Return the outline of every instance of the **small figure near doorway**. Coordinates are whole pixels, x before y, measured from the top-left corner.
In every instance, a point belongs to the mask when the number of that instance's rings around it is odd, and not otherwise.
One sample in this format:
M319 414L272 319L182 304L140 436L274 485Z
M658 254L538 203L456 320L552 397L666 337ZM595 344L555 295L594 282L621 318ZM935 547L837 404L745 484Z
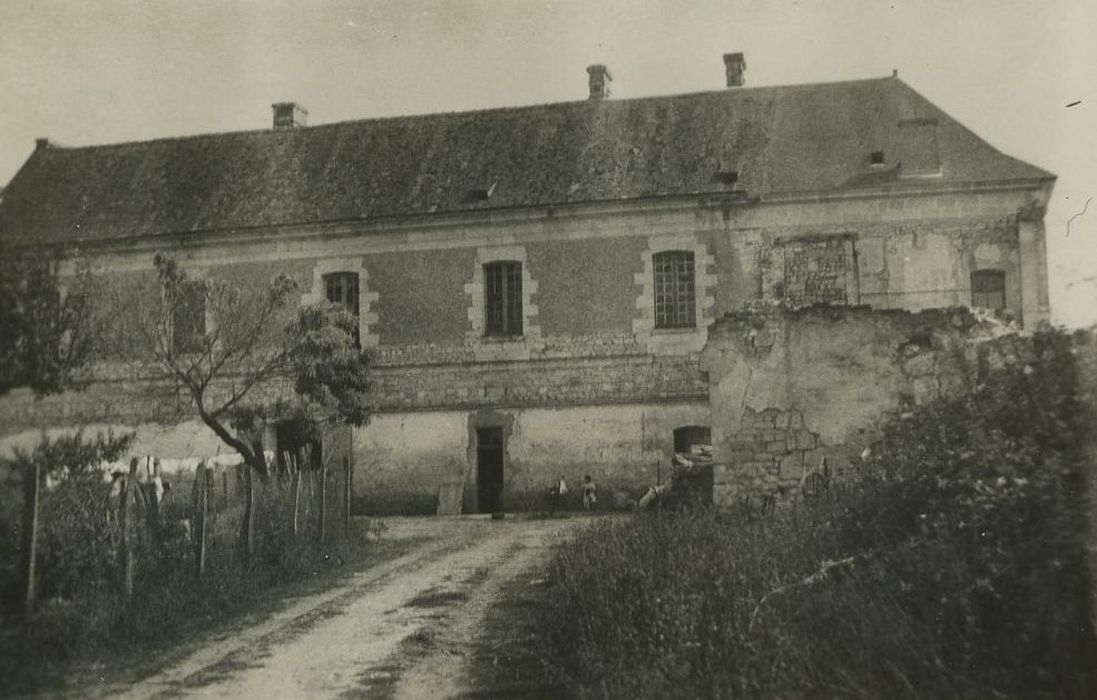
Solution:
M550 499L552 507L554 511L560 508L564 503L569 492L569 488L565 478L562 474L550 488Z
M585 510L591 510L594 506L596 502L596 485L593 481L591 475L587 474L581 487L583 506Z

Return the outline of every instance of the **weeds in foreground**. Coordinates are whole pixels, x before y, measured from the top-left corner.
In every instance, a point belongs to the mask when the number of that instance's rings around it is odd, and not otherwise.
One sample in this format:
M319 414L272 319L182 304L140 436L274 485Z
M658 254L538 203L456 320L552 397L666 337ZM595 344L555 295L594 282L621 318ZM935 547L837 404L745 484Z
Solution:
M552 683L588 697L1092 697L1097 657L1091 628L1085 560L1084 480L1093 399L1080 393L1068 338L1054 334L1036 338L1033 361L995 369L969 395L912 410L888 423L860 473L821 500L798 502L760 519L745 510L644 517L592 526L555 557L544 605L532 613L541 632L537 641Z
M254 555L246 562L238 548L240 508L226 506L211 519L211 534L205 571L200 578L195 574L194 543L166 535L160 547L142 530L136 547L139 556L132 599L122 596L117 524L106 519L99 508L111 486L96 478L67 480L51 491L43 502L40 565L42 580L40 602L30 619L19 621L16 603L20 589L16 567L5 567L1 581L7 604L0 632L0 695L45 690L58 682L73 662L119 657L141 662L144 653L233 616L264 606L284 583L326 575L346 563L361 560L382 536L386 524L372 519L355 519L347 533L332 523L329 537L319 545L314 521L303 518L300 532L294 535L292 513L275 485L260 491L257 546ZM14 558L16 537L7 537L3 547L4 561ZM166 522L174 522L177 515L170 506L162 510Z

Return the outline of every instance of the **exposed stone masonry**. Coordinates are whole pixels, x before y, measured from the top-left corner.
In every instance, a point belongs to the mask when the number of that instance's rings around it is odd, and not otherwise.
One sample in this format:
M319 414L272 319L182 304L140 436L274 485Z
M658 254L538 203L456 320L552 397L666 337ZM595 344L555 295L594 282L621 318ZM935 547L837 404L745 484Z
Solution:
M374 377L377 409L387 411L492 407L556 406L679 400L703 398L707 395L707 385L699 368L697 356L668 357L636 356L612 357L420 366L410 369L398 367L378 367Z
M631 333L592 333L578 336L547 336L542 339L542 347L531 352L531 360L575 357L576 358L598 358L643 355L645 350ZM484 340L459 343L429 343L381 346L374 351L378 367L402 367L441 364L475 362L480 348ZM500 340L491 342L505 343L522 341Z
M874 311L866 307L815 307L797 310L762 304L726 316L712 328L701 366L709 372L715 470L714 502L725 506L745 497L763 497L793 491L828 458L828 472L834 477L854 463L881 418L910 406L928 403L940 396L953 395L970 386L984 366L1024 354L1025 339L996 321L978 318L964 308L922 312Z
M747 406L743 413L740 429L726 437L727 457L734 466L734 478L722 480L719 490L722 502L752 493L761 493L798 483L810 472L817 469L827 450L820 447L819 436L804 426L802 414L796 410L765 409L759 412Z
M698 355L656 356L637 353L620 337L607 335L560 340L547 347L542 358L529 361L476 362L470 351L459 346L426 345L379 349L373 377L373 407L375 411L447 410L486 407L532 407L705 399L708 387L700 370ZM165 384L139 379L135 373L132 378L95 382L84 391L37 399L27 391L16 391L0 404L0 425L5 433L63 425L90 423L170 423L194 416L188 400ZM287 382L256 388L264 399L290 396L292 388ZM552 357L552 352L567 353L564 357Z
M845 303L847 299L847 259L850 255L850 241L842 236L824 240L791 242L785 246L785 299L793 306L809 305L813 303Z

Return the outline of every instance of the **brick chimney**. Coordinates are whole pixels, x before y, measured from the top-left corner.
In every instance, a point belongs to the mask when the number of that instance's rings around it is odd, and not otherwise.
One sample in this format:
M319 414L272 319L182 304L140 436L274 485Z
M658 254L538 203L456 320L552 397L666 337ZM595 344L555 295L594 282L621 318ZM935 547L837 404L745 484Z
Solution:
M746 68L745 59L742 52L728 53L723 55L726 73L726 87L741 87L743 84L743 74Z
M612 82L612 77L607 66L600 64L587 66L587 70L589 77L589 99L594 100L599 100L607 98L610 96L609 82Z
M272 105L273 115L273 129L288 129L306 126L308 113L306 109L298 103L292 102L287 102L283 103L277 103Z

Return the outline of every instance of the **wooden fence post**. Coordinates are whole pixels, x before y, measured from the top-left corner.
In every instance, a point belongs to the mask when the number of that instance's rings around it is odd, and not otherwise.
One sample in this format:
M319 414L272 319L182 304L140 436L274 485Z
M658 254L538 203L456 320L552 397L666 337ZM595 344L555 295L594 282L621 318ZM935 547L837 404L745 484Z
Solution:
M254 538L255 502L254 485L251 465L244 463L239 467L243 470L244 476L245 498L245 507L242 520L241 545L246 563L250 561L253 552Z
M349 538L351 525L351 503L352 481L352 467L349 457L344 457L344 501L343 506L344 536Z
M208 484L209 471L204 462L198 465L195 476L196 481L194 510L196 522L195 561L195 570L198 577L203 576L205 567L207 540L208 495L209 491Z
M302 475L299 469L294 471L293 478L293 533L295 536L299 534L299 508L301 492L301 483Z
M36 559L38 516L40 489L40 465L34 461L24 474L23 563L22 571L25 589L24 608L24 614L29 617L34 608L36 596Z
M145 489L146 495L146 525L154 547L159 554L163 554L163 541L160 514L160 501L158 496L162 495L162 491L158 494L156 486L157 480L161 479L159 465L154 471L150 471L149 463L152 457L146 457L146 466L147 480Z
M323 543L325 538L326 516L326 504L327 470L326 466L321 465L320 469L319 510L319 542Z
M129 473L122 485L121 492L120 524L121 526L123 557L123 584L124 596L127 601L133 597L135 558L130 527L131 502L135 494L137 478L138 458L131 458Z

